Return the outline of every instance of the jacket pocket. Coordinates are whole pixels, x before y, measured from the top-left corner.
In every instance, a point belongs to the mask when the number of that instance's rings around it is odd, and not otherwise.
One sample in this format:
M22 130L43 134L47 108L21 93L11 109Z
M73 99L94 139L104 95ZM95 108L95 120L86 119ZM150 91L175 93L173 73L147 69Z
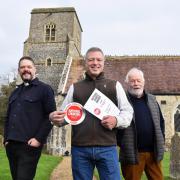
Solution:
M23 101L25 108L26 106L26 111L29 112L34 112L32 113L39 111L41 107L41 102L39 98L37 97L33 97L28 96L24 97L24 103Z

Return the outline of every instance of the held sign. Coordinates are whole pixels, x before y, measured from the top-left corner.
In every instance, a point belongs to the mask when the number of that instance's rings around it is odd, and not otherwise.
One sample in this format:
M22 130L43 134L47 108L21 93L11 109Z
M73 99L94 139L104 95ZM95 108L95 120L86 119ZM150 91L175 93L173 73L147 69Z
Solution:
M66 122L72 125L77 125L81 123L84 119L85 117L85 113L82 105L78 103L73 102L73 103L68 104L65 109L66 114L65 117Z

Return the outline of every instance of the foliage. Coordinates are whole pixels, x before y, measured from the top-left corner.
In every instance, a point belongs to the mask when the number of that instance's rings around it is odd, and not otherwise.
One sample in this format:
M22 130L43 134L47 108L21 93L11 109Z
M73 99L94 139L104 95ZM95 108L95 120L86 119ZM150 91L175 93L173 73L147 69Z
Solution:
M8 97L9 97L9 96L14 89L15 89L16 85L16 81L14 81L12 82L7 85L2 85L1 90L3 96Z
M58 164L62 159L62 157L52 156L53 155L42 154L39 162L38 165L36 173L35 180L49 180L50 175L53 170ZM4 148L0 148L0 159L1 163L0 168L0 179L5 180L10 180L11 178L7 157L6 157Z
M2 129L4 122L6 114L8 102L8 99L11 93L15 88L16 84L16 81L11 82L10 84L6 85L2 85L1 87L1 91L2 95L0 97L0 134L3 134Z

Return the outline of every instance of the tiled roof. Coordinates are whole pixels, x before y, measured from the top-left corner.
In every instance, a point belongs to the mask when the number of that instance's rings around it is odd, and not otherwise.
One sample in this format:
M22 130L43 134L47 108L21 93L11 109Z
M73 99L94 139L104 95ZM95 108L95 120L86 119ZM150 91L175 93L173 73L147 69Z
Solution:
M113 79L117 80L121 82L125 89L125 85L124 81L127 71L133 67L137 67L141 69L144 73L145 79L145 87L147 91L152 93L155 94L180 94L180 56L119 56L115 57L110 56L106 57L105 68L105 74L107 78ZM79 59L74 59L71 67L68 79L66 86L66 92L70 85L71 84L83 78L83 74L85 70L84 68L83 61L80 57Z

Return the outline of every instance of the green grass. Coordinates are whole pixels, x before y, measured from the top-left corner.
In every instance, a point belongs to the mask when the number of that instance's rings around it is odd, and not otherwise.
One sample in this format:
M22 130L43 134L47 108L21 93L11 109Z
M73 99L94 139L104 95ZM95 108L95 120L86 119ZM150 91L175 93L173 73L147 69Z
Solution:
M42 154L40 159L38 165L36 173L35 180L49 180L50 175L53 170L62 159L62 157L53 156L45 154ZM8 161L6 156L4 148L0 148L0 180L10 180L12 179L10 173Z
M164 180L169 180L169 167L170 157L170 153L169 152L165 152L164 158L162 162L163 170ZM95 171L95 175L98 180L99 180L98 173L96 169ZM146 176L144 174L141 179L143 180L147 180Z
M62 157L53 156L45 154L42 154L42 155L38 164L38 167L36 173L35 180L49 180L50 175L53 170L62 159ZM11 178L8 161L6 156L4 148L0 148L0 180L11 180ZM168 180L169 178L169 162L170 156L169 152L166 152L162 163L163 167L164 180ZM95 170L95 175L99 180L97 170ZM147 180L147 179L145 175L143 175L142 180Z
M165 152L165 154L162 165L163 165L163 168L164 180L168 180L169 178L169 172L170 158L170 153L169 152Z
M7 158L5 154L5 152L3 148L0 148L0 179L6 180L10 180L11 178L9 170L9 166Z

